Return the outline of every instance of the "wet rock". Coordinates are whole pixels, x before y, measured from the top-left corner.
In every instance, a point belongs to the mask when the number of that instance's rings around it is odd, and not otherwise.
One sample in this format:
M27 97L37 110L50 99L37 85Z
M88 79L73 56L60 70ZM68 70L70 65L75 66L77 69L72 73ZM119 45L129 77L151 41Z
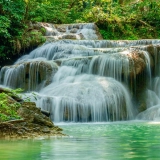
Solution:
M32 131L32 130L26 127L22 127L23 130L28 132L31 131Z
M144 55L142 59L142 56L139 56L142 54L143 56L143 53L138 51L134 51L132 52L131 52L129 56L130 62L130 69L131 75L137 75L143 72L146 66L145 59Z
M21 108L18 109L18 114L27 121L33 123L39 124L51 127L53 127L53 124L48 117L42 114L40 109L35 106L37 105L33 102L27 103L29 102L24 102L26 103L23 103Z
M63 35L62 38L63 39L76 39L76 35L70 34L65 34L67 35Z
M160 45L146 45L145 47L148 52L153 56L155 56L155 53L159 51L160 51Z
M96 24L92 23L87 23L69 24L60 24L60 25L48 23L38 23L38 25L37 24L34 26L38 26L36 28L40 28L39 25L40 26L46 29L46 36L50 36L49 41L53 41L51 39L52 36L53 38L53 40L62 39L90 39L99 40L103 39ZM69 32L75 35L67 35L68 33ZM85 36L83 35L84 33L85 35ZM48 37L47 40L48 42ZM88 32L88 36L87 34Z
M42 110L41 108L41 113L47 116L48 118L50 116L50 112L48 111Z
M74 28L76 29L80 29L80 25L78 24L69 24L68 26L68 30L69 28L70 30Z
M20 116L23 117L25 121L32 122L34 121L34 113L27 108L23 107L22 107L17 111Z
M74 28L70 30L70 33L77 33L78 29L76 28Z
M30 25L30 28L38 29L38 30L42 27L41 23L34 23L30 22L29 27Z
M66 28L62 26L58 26L57 30L60 32L66 32Z
M53 123L48 120L46 120L46 116L43 116L39 114L35 113L34 116L34 122L40 124L50 127L53 127Z
M160 104L156 105L145 110L146 111L141 112L137 115L136 119L145 120L152 120L159 121L160 119L160 105L158 105Z
M81 40L85 39L84 35L81 33L79 33L78 36L79 36Z
M27 136L22 136L22 138L26 139L30 138ZM13 136L12 138L14 138Z
M2 74L1 72L2 78L2 82L6 84L5 85L9 86L13 88L22 88L25 90L37 90L41 88L41 86L45 86L51 83L52 75L56 73L58 69L58 68L57 64L53 62L53 63L46 61L34 61L32 62L25 62L21 63L11 66L6 66L2 68ZM9 79L7 81L5 78L5 73L10 71L15 72L15 74L10 74L10 77L6 77ZM13 95L13 98L17 100L16 101L22 102L23 100L19 98L18 98ZM36 71L36 75L35 73Z
M32 129L34 130L32 131L40 131L40 127L36 127Z
M57 127L54 127L56 131L62 131L64 130L60 128L56 126Z
M13 138L19 139L24 138L33 138L43 136L52 136L56 135L63 136L65 135L60 132L63 130L56 126L54 126L53 122L46 116L42 114L40 109L35 106L37 105L33 102L24 102L20 108L18 109L18 113L21 117L22 119L19 120L9 121L1 123L0 124L0 138L8 138L6 139Z
M19 131L17 132L19 135L23 135L23 133Z
M99 29L96 24L94 26L95 32L98 38L96 39L101 40L103 40L103 38L101 34L100 33Z
M49 128L43 128L42 131L44 133L50 133L50 132Z

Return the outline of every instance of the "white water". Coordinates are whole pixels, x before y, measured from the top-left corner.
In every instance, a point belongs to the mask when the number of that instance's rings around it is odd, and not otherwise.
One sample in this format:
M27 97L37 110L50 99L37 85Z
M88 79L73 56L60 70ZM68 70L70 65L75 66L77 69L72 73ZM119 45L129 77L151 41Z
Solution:
M46 36L52 37L52 38L56 40L61 39L71 39L69 38L74 39L96 39L94 40L98 39L98 37L96 33L97 31L96 32L96 27L94 23L90 23L86 24L87 23L77 24L73 24L59 25L55 25L47 23L40 23L40 25L46 29Z
M148 40L126 41L95 40L56 40L52 42L48 42L34 50L29 54L18 59L13 66L9 66L3 67L0 73L0 84L13 88L17 88L19 87L27 91L37 91L36 100L31 98L31 99L37 103L37 106L42 108L51 112L51 117L54 122L70 121L79 122L98 121L112 121L133 119L137 110L137 106L133 106L132 102L133 96L133 90L136 90L137 76L142 73L147 77L149 83L147 84L149 90L147 94L147 108L154 106L152 105L160 106L159 78L158 69L159 68L158 52L155 47L160 44L160 40ZM47 36L49 36L59 39L67 33L70 33L72 29L78 28L76 33L83 33L83 37L86 39L95 39L95 29L93 24L82 24L79 26L72 26L68 25L63 28L61 25L61 28L66 30L61 35L56 27L48 23ZM155 74L157 77L153 83L151 68L153 59L154 55L154 62L157 66L155 70ZM154 52L152 56L148 51L146 45L154 45ZM151 95L155 97L153 101ZM55 36L59 36L59 38L53 37ZM56 32L57 35L52 34ZM129 88L131 88L130 92L129 94Z
M56 63L49 61L45 60L47 59L42 59L36 58L38 59L25 61L25 63L19 63L18 65L16 64L12 66L7 66L3 67L0 73L0 80L2 84L11 88L22 88L29 91L39 90L43 88L44 87L47 80L49 80L50 74L54 75L54 74L58 69L58 67Z
M90 121L101 121L120 120L129 119L133 118L133 114L131 101L129 96L127 92L123 86L118 82L111 78L107 78L96 76L84 74L83 75L62 77L58 81L54 82L45 88L40 92L41 95L38 101L37 105L42 107L44 109L49 109L53 113L52 118L55 121L65 121L63 120L72 121L81 121L85 122ZM60 77L61 72L56 74L55 79L59 79L56 76ZM65 70L65 68L62 69Z
M150 73L149 81L150 79L148 86L149 89L147 90L146 99L146 104L147 108L146 110L142 112L137 115L136 119L149 120L160 121L160 62L159 64L160 58L160 51L158 51L156 45L153 46L153 51L152 56L154 55L155 66L154 67L154 75L152 79L151 75ZM145 47L143 48L146 50L148 50ZM149 61L147 62L151 63ZM159 48L159 43L158 46ZM147 58L149 59L149 57Z

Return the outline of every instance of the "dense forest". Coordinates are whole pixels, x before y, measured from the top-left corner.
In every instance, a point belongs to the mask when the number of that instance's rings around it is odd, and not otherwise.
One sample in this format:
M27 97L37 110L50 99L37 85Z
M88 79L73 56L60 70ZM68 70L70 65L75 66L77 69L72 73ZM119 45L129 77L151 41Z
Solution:
M48 22L56 24L68 23L95 22L99 28L102 35L104 39L139 39L160 38L160 4L159 0L1 0L0 3L0 56L1 66L5 60L5 63L15 55L23 53L28 49L34 48L39 44L45 41L43 34L45 33L44 29L37 32L31 28L31 24L38 22Z

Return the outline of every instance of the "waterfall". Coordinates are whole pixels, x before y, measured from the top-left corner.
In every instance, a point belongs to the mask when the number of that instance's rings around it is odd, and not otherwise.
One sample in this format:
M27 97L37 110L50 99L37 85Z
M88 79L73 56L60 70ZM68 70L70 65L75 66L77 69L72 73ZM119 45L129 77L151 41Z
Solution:
M142 48L146 51L144 52L149 52L150 50L150 56L153 56L154 58L154 66L153 73L154 71L152 78L150 74L148 88L146 92L146 103L147 109L144 111L138 114L136 118L138 119L147 120L154 120L159 121L160 119L160 71L160 62L159 64L160 56L160 46L159 44L157 45L154 44L153 46L145 47ZM150 57L147 58L150 59ZM148 61L150 64L149 60Z
M27 96L31 96L30 99L36 102L37 106L51 113L51 119L56 122L68 121L77 122L87 122L91 121L95 122L100 121L113 121L134 119L139 112L138 119L158 119L159 114L154 115L152 114L160 109L160 90L159 86L160 82L160 65L159 60L160 46L160 40L106 40L102 40L97 28L93 23L85 24L78 24L56 25L45 23L38 23L46 29L46 33L47 41L41 46L29 53L21 57L11 66L5 66L1 69L0 76L0 84L7 87L14 88L23 88ZM30 92L35 92L36 99L35 100ZM151 115L148 113L153 109L153 111Z
M41 90L39 94L38 101L37 105L52 112L52 119L57 122L62 121L73 121L75 122L80 121L84 122L93 121L107 121L131 119L133 116L132 105L128 94L125 88L118 82L111 78L107 78L84 74L76 76L68 76L65 78L59 79L59 81L54 82L45 88ZM59 73L56 75L60 74L62 73Z
M55 75L54 74L58 69L58 67L56 63L47 61L44 59L36 59L34 60L33 60L23 63L16 64L12 66L7 66L3 67L0 73L0 79L2 84L9 87L14 89L19 88L30 91L39 90L43 88L46 84L47 83L52 79L51 75Z
M83 23L76 25L78 24L73 24L59 25L55 25L47 23L39 23L41 24L38 24L46 29L46 36L47 36L51 37L56 40L61 39L97 39L101 37L100 34L98 36L98 29L94 23L90 23L86 24L87 23Z

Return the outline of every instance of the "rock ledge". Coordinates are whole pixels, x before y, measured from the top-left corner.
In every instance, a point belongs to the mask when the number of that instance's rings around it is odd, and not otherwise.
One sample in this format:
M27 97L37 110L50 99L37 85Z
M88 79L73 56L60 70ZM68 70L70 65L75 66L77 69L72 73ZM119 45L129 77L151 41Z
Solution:
M22 119L14 120L3 122L0 123L0 139L11 139L9 138L18 139L22 139L39 138L43 137L46 138L58 136L58 137L65 136L62 132L62 129L57 126L55 126L51 120L46 116L43 114L42 114L40 109L35 106L37 105L33 102L23 102L21 106L17 111L19 115L20 115Z

